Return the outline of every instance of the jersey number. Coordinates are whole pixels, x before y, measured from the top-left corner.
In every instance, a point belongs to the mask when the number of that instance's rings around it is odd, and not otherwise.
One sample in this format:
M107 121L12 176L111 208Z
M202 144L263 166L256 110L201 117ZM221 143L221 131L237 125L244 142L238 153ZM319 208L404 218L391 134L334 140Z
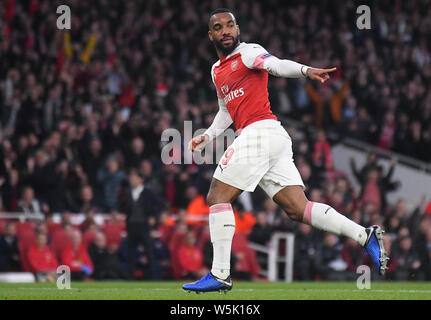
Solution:
M234 149L231 147L229 147L226 151L224 155L225 159L222 160L222 164L224 165L228 165L227 164L231 158L234 152Z

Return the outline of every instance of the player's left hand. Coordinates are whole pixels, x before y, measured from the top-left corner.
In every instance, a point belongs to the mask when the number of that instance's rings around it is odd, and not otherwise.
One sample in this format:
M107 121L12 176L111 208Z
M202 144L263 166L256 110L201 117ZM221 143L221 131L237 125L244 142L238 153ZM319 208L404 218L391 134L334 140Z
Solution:
M317 80L321 82L322 83L326 82L330 77L329 74L330 72L334 72L337 68L324 69L314 68L308 68L306 73L307 73L308 78L312 79L313 80Z

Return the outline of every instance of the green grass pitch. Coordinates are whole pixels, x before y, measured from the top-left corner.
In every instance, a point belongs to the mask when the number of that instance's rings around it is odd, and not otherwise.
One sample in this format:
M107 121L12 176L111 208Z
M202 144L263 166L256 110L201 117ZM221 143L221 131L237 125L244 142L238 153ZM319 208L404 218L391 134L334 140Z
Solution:
M44 283L22 284L0 283L0 300L30 300L34 299L41 300L318 300L322 299L329 300L410 300L431 300L431 283L419 282L372 282L371 289L358 290L355 282L305 282L283 283L255 282L242 282L236 281L233 290L224 295L217 292L200 294L188 293L181 289L182 282L71 282L71 290L58 290L55 284Z

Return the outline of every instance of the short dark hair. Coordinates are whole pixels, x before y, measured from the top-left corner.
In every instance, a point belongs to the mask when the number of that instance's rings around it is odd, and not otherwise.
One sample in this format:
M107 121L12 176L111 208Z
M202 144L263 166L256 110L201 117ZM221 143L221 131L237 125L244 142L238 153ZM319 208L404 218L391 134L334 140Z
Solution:
M139 169L135 168L131 168L129 171L129 176L132 175L136 175L140 177L142 179L144 179L144 175L143 174Z
M210 13L208 20L209 21L212 16L219 13L231 13L235 18L236 16L233 10L225 8L218 8L214 10Z
M230 13L235 14L232 11L232 10L225 8L218 8L214 10L210 13L210 17L216 14L221 13Z

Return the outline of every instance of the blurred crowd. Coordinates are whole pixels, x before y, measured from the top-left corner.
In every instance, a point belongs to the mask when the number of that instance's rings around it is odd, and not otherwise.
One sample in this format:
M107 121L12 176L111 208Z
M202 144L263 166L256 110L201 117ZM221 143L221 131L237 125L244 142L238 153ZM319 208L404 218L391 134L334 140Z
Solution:
M139 278L150 279L198 277L210 268L212 254L205 219L208 213L205 198L214 169L213 165L165 165L160 160L162 131L169 128L183 129L185 120L192 120L194 129L209 127L218 108L215 90L210 77L210 67L218 59L207 35L208 12L223 6L234 8L241 30L241 41L259 43L274 55L318 67L337 66L337 71L326 85L295 79L271 78L269 84L270 101L275 115L299 119L307 128L318 127L317 133L308 132L300 139L293 128L287 128L294 141L295 161L307 187L307 196L314 201L325 202L362 225L381 224L388 231L387 244L392 257L388 277L394 279L430 279L431 233L431 206L424 201L412 212L406 210L406 199L400 199L394 207L387 203L385 196L401 183L390 179L397 162L385 173L374 155L370 155L366 166L359 169L352 158L352 169L361 188L353 188L353 183L334 167L327 132L334 132L425 161L431 161L431 57L430 53L431 7L427 1L371 1L372 30L357 30L356 1L290 1L288 5L272 0L263 2L174 0L122 1L95 0L91 1L5 0L0 6L0 211L32 213L41 212L47 217L44 223L13 223L3 221L0 242L0 269L7 270L27 269L37 272L60 263L70 265L77 278ZM290 222L259 189L254 194L244 194L235 205L237 228L233 251L233 272L237 278L257 279L266 259L248 247L247 241L266 244L274 230L296 232L295 279L344 279L352 276L357 265L369 263L355 243ZM71 9L71 30L56 30L56 7L66 3ZM70 215L80 212L87 217L81 226L70 224ZM94 223L94 213L107 212L111 217L101 225ZM52 213L61 213L62 223L52 223ZM51 249L51 254L40 254Z

